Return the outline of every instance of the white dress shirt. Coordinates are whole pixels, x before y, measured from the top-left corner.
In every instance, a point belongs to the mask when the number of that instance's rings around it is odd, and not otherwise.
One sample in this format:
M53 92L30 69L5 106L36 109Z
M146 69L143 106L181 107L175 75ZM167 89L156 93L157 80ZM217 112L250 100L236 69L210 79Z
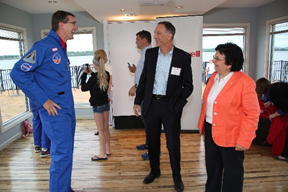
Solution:
M174 49L174 45L172 49L172 50L164 56L159 49L158 53L158 57L157 61L155 77L153 87L153 94L160 95L166 95L167 84L168 80L169 73L171 65L172 58Z
M219 74L220 73L217 73L214 79L214 83L211 89L207 99L206 116L206 122L212 124L213 118L213 106L214 102L218 95L221 91L225 85L234 73L235 72L230 72L228 75L223 78L220 79Z

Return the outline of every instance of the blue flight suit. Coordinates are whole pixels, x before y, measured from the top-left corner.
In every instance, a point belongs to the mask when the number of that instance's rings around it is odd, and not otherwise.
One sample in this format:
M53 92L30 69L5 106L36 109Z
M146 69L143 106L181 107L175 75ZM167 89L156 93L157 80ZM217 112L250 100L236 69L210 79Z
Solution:
M37 106L33 104L33 103L30 99L30 105L33 115L33 131L34 145L36 146L40 146L43 148L50 148L51 146L51 141L45 132L43 127L41 121Z
M68 192L72 191L71 186L71 179L73 156L74 136L76 123L73 96L72 94L71 83L70 64L67 55L66 48L62 48L61 42L59 36L51 29L47 37L35 43L31 49L15 64L10 74L11 77L14 82L29 98L38 108L38 109L43 127L46 133L51 140L50 154L52 159L50 169L50 181L49 186L50 192ZM52 116L54 115L49 116L45 108L41 106L49 99L59 105L61 109L56 108L58 115Z

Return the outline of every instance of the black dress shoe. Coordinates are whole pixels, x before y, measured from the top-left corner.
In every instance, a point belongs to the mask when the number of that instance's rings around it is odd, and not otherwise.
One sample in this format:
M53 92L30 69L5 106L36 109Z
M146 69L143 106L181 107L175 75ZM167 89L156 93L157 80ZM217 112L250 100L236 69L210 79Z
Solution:
M160 173L155 175L154 175L151 173L148 174L150 175L147 175L143 181L144 184L148 184L153 182L156 178L160 177L161 174Z
M175 185L175 190L178 192L182 192L184 189L184 185L182 181L178 182L176 182Z

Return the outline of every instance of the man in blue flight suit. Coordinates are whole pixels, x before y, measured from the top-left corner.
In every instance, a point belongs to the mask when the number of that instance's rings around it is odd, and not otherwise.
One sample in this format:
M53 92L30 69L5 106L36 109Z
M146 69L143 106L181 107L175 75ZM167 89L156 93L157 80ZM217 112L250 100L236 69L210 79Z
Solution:
M47 37L35 43L31 49L16 63L11 72L10 75L14 82L29 98L38 108L43 128L48 136L51 140L51 147L50 151L51 155L50 178L49 188L51 192L69 192L73 191L71 187L71 179L73 156L74 137L76 124L74 106L71 85L70 64L67 56L66 47L66 41L73 38L73 34L78 28L73 14L63 11L56 11L52 17L52 28Z

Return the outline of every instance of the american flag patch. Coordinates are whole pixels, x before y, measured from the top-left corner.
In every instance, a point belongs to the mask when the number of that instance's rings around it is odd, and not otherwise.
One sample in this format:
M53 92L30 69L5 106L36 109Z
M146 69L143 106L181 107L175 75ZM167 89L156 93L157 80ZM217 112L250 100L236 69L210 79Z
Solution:
M55 48L52 48L52 51L55 52L58 50L56 46Z

